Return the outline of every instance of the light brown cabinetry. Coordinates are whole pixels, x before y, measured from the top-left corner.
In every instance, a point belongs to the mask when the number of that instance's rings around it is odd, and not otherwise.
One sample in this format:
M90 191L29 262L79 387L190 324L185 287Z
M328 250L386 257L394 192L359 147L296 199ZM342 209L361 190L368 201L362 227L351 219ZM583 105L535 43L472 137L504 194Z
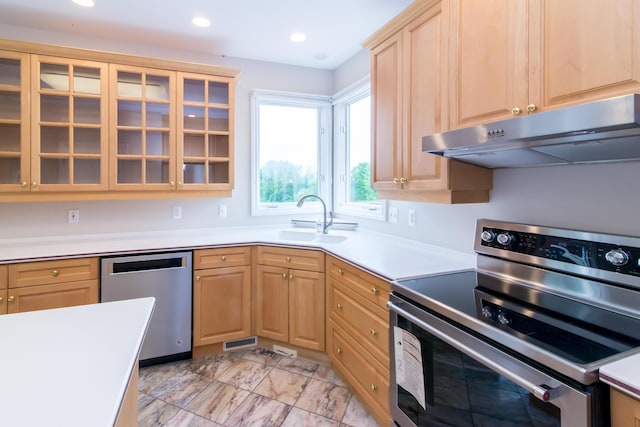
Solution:
M488 201L492 182L492 172L486 169L428 154L422 153L422 136L440 132L448 129L447 103L448 61L448 15L446 2L418 1L366 41L365 46L372 50L373 137L372 184L380 198L451 203Z
M260 336L319 351L325 351L325 316L324 255L321 251L258 246L257 253L255 306L256 322L256 333Z
M247 247L206 249L194 251L194 292L193 311L194 321L193 326L194 346L200 346L214 344L249 336L251 332L251 249Z
M326 256L327 284L327 351L333 366L357 392L361 399L382 425L390 424L389 405L389 315L386 305L390 288L389 283L334 257Z
M632 397L616 389L611 388L610 398L611 410L611 425L614 427L636 427L640 425L640 400Z
M7 293L8 271L7 266L0 265L0 314L7 314Z
M450 0L451 26L451 85L450 128L463 127L559 107L640 91L640 53L637 48L640 38L638 8L640 4L637 0L589 1L572 0L560 2L541 0L522 2L499 0L481 3L468 0Z
M81 258L75 259L8 264L8 282L7 313L13 313L96 303L98 302L98 258Z

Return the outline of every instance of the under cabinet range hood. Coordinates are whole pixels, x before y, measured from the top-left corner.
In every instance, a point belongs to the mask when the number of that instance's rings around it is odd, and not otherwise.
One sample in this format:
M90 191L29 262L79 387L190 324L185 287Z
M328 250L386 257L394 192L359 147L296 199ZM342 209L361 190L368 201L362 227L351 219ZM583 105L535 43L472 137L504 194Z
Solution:
M422 138L423 152L439 155L489 168L518 167L640 160L640 94L622 96L500 121L426 136Z

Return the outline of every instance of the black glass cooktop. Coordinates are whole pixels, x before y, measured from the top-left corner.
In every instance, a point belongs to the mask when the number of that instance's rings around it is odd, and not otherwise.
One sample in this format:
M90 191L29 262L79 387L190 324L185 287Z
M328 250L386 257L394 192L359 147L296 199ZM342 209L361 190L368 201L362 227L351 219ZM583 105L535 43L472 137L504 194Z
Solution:
M592 305L511 282L507 279L475 271L461 272L401 281L393 289L395 294L473 330L475 325L490 326L545 350L571 362L582 365L589 364L640 346L640 330L640 320Z

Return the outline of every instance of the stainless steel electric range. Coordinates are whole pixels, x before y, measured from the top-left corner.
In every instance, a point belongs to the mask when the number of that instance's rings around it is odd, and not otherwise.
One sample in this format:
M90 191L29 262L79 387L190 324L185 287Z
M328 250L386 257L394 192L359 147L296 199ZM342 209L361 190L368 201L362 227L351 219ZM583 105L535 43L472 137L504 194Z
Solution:
M476 230L477 269L393 282L389 305L391 320L391 415L398 426L552 426L577 427L609 425L609 388L598 380L598 370L602 365L640 351L640 238L479 219Z

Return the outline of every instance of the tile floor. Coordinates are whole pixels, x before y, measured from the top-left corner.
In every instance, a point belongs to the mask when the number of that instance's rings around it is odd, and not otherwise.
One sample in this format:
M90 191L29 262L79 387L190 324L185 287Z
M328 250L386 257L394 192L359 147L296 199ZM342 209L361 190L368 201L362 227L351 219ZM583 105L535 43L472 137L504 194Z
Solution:
M279 355L267 349L257 348L142 368L140 371L138 400L139 406L138 426L205 427L225 426L230 427L301 427L305 426L332 427L379 427L379 425L330 367L300 358L290 358Z

